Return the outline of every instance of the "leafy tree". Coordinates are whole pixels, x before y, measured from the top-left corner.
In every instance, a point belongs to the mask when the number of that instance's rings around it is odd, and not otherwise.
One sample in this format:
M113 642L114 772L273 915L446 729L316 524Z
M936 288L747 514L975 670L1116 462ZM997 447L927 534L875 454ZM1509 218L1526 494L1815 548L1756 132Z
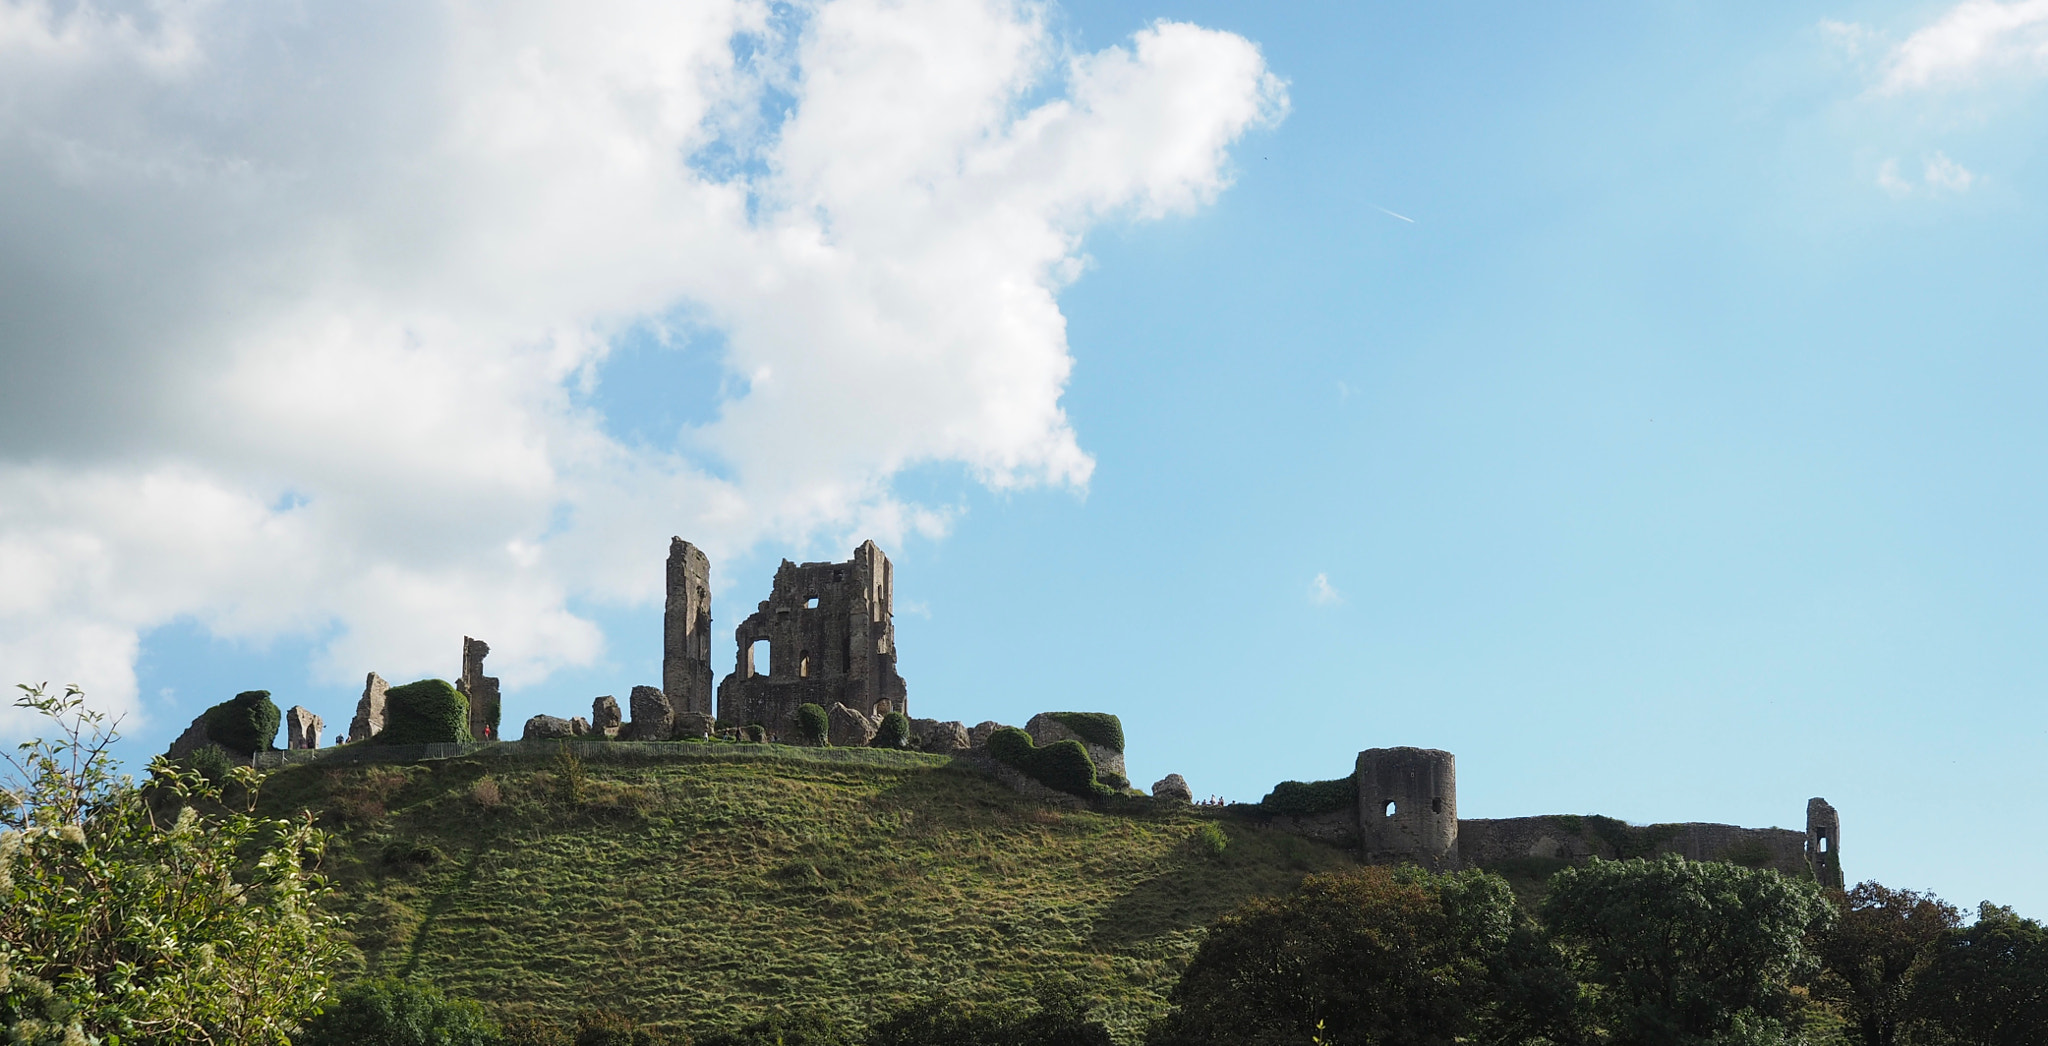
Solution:
M896 1011L871 1027L863 1046L1113 1046L1106 1025L1087 1018L1088 1003L1071 980L1055 979L1040 984L1032 1008L1014 1004L982 1005L945 997L928 1000Z
M697 1046L849 1046L850 1042L842 1023L815 1013L802 1013L794 1015L775 1015L755 1021L736 1029L719 1032L697 1039Z
M321 854L325 838L309 822L254 817L258 776L245 766L228 773L240 799L235 809L221 805L221 786L159 757L146 788L116 775L109 750L117 735L105 716L90 709L76 686L57 697L25 684L16 705L48 717L59 737L27 742L5 759L13 771L0 829L0 1023L17 1044L125 1043L284 1044L301 1021L318 1009L329 989L328 969L339 955L333 916L320 907L328 886L307 869Z
M1780 1019L1791 1011L1790 977L1811 962L1802 939L1828 925L1834 915L1813 882L1790 879L1775 872L1667 855L1657 860L1601 861L1566 869L1552 878L1542 914L1551 931L1572 950L1582 980L1592 987L1592 1017L1614 1046L1677 1046L1776 1041L1782 1037Z
M1254 900L1216 923L1170 996L1173 1009L1148 1038L1154 1046L1305 1044L1313 1037L1333 1046L1401 1043L1428 1046L1466 1041L1499 1041L1499 1028L1524 1023L1501 1020L1501 1001L1515 995L1501 990L1497 973L1543 949L1517 955L1510 946L1517 936L1515 901L1504 879L1482 873L1436 876L1411 868L1370 867L1347 873L1309 876L1291 897Z
M344 990L336 1001L308 1024L302 1046L497 1046L500 1032L477 1003L449 998L437 987L389 978L357 983Z
M1875 882L1864 882L1845 893L1835 893L1830 898L1840 914L1831 931L1818 937L1816 950L1826 972L1819 985L1822 992L1841 1001L1865 1046L1897 1046L1903 1033L1920 1017L1914 986L1932 960L1941 944L1960 923L1958 909L1930 895L1887 888Z
M2048 930L2036 921L2019 917L2012 909L1986 902L1980 905L1977 921L1968 928L1948 931L1918 982L1917 1000L1924 1013L1958 1039L1976 1046L2035 1046L2048 1041Z

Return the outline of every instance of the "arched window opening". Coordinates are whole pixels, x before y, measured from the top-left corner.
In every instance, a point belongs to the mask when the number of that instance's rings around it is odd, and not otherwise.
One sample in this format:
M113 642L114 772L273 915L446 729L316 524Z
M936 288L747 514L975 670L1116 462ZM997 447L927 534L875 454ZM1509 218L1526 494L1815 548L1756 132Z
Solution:
M1440 797L1434 797L1431 801L1431 808L1433 813L1440 814L1443 812L1443 799Z
M800 654L798 666L798 673L799 678L808 678L810 675L810 654L806 651Z
M1396 815L1398 811L1398 805L1396 801L1392 799L1388 799L1384 801L1383 810L1383 815L1390 818Z
M1823 834L1819 839L1819 852L1826 853L1830 851L1829 838Z
M767 676L771 674L771 645L768 639L757 639L749 643L747 665L749 676Z

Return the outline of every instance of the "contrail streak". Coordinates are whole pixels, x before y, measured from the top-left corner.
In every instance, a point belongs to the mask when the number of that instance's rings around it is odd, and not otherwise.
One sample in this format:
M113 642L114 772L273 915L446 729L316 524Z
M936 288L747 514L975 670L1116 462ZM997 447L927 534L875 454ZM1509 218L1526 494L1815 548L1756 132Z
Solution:
M1388 215L1396 218L1405 222L1415 223L1415 220L1406 216L1382 207L1374 205L1376 209Z

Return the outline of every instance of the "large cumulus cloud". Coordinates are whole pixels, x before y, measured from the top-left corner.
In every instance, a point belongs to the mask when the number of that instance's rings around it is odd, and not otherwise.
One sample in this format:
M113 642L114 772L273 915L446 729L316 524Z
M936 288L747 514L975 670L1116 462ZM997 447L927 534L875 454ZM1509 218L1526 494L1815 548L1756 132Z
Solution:
M658 597L651 561L670 532L690 533L721 556L763 539L936 526L937 514L892 496L891 477L915 463L956 462L990 485L1086 484L1093 464L1059 406L1071 363L1056 292L1077 274L1090 227L1196 209L1226 186L1232 141L1284 110L1284 92L1250 41L1186 24L1157 23L1100 52L1070 52L1040 6L993 0L833 0L791 8L734 0L590 3L70 3L0 0L0 662L18 679L77 680L114 707L133 706L139 637L182 616L225 636L323 635L328 677L438 668L451 633L490 634L511 685L599 657L605 639L573 601L639 603ZM622 443L586 397L623 331L678 319L711 333L727 382L674 395L717 403L715 416L664 441Z

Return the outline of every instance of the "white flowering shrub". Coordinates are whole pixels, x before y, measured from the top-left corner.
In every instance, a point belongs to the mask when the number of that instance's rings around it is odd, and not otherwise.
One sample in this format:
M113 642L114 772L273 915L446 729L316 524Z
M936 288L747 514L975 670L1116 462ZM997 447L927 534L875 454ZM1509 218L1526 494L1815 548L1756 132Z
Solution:
M158 757L143 785L118 774L108 748L117 735L103 714L89 709L76 686L57 696L27 685L16 705L47 716L58 736L25 743L5 759L12 772L0 811L0 1021L10 1043L22 1046L141 1046L145 1044L289 1044L291 1034L320 1008L330 992L330 970L340 955L335 916L321 908L329 887L311 868L322 853L325 838L309 821L263 818L253 813L259 778L251 768L237 767L220 783Z

